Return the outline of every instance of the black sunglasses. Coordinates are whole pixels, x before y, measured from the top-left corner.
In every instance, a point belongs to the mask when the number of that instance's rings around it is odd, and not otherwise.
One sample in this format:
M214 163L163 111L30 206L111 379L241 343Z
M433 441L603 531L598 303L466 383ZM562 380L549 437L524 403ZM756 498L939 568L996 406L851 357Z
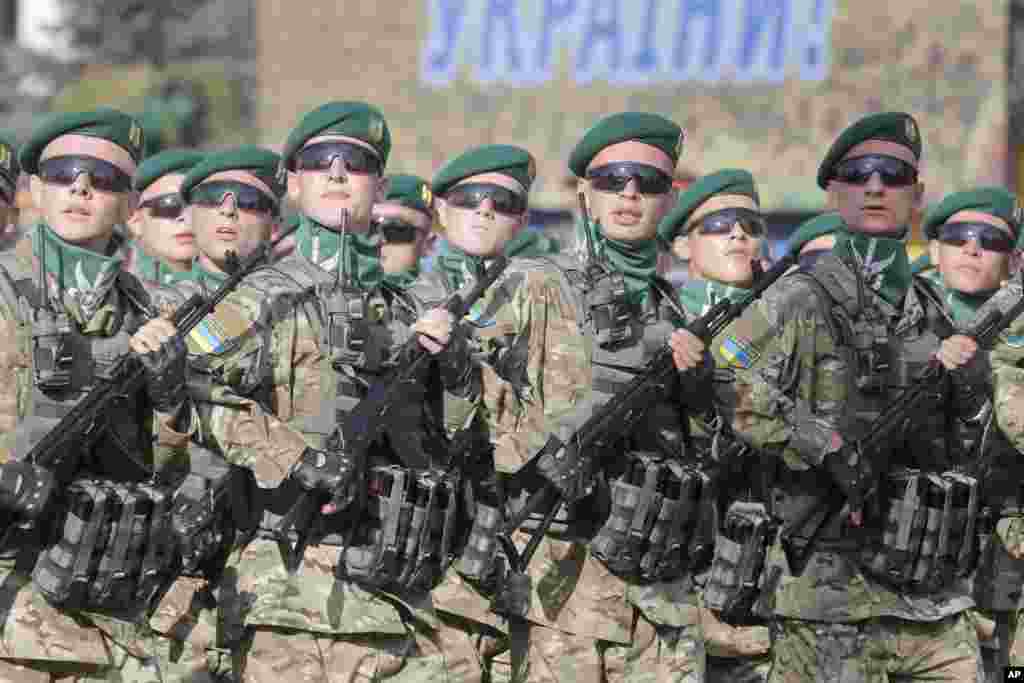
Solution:
M875 172L879 173L882 183L888 187L905 187L915 184L918 179L918 172L916 168L902 159L884 155L866 155L845 160L837 164L834 169L833 177L841 182L856 185L865 185Z
M185 206L180 194L176 193L168 193L166 194L158 195L139 203L139 208L149 209L153 217L165 219L175 220L180 217L184 210Z
M940 242L953 246L962 247L971 239L977 239L980 246L984 250L1002 253L1011 253L1016 245L1016 239L997 227L985 223L973 222L954 222L944 224L939 227L938 238Z
M756 211L750 209L737 207L724 209L707 214L695 225L702 235L722 235L731 233L735 224L739 224L747 235L753 237L759 237L765 234L767 230L765 219Z
M209 208L215 208L221 205L226 195L230 193L234 196L236 206L239 210L249 212L276 215L278 208L278 204L276 200L255 186L235 181L209 181L196 186L190 191L189 204Z
M416 226L398 218L390 217L385 218L381 217L372 219L372 224L375 229L380 231L387 243L411 243L415 241L417 230Z
M102 159L83 155L66 155L49 158L39 163L38 175L44 182L55 185L71 186L81 174L88 174L93 188L100 191L115 193L128 192L131 188L131 176L112 163Z
M527 208L527 201L526 197L508 188L499 185L488 183L467 183L456 186L444 195L445 200L453 206L466 209L477 209L486 198L490 198L495 211L504 215L517 216L522 214Z
M382 167L380 158L370 150L352 143L333 141L326 141L310 145L301 149L296 155L295 160L296 169L307 171L328 171L335 158L341 158L346 172L358 174L380 174Z
M655 195L667 193L671 189L673 180L671 176L657 167L635 162L617 162L587 170L586 177L590 182L592 187L598 191L616 193L621 192L631 180L635 180L639 193L647 195Z

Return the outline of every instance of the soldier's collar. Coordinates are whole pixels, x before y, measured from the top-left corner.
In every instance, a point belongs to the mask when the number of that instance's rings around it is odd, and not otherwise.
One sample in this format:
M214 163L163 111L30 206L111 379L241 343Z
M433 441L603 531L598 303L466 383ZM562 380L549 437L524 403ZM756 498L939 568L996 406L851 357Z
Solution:
M302 215L300 219L300 225L296 233L296 243L299 254L309 261L323 270L341 274L342 235L324 226L308 216ZM370 289L379 285L383 279L383 273L380 266L378 244L374 238L365 234L346 233L345 238L345 250L346 270L348 277L363 289Z
M37 223L30 234L35 262L42 264L46 285L46 296L50 302L62 304L82 324L88 324L104 304L113 288L123 263L123 240L113 236L106 254L100 254L66 242L44 223Z
M687 312L697 316L702 315L719 302L725 300L734 301L746 294L750 290L710 280L694 279L686 282L679 292L680 301Z

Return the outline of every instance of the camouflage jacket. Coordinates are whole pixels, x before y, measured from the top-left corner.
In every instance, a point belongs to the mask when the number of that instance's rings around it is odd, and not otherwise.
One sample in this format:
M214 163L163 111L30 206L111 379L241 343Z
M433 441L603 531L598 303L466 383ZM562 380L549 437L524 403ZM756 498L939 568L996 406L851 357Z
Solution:
M478 323L477 337L484 349L490 344L513 350L522 360L511 365L517 370L509 374L507 367L485 375L484 404L499 470L513 473L542 447L552 433L564 439L620 387L626 385L667 338L673 326L667 309L650 298L632 324L633 341L612 352L599 348L591 334L582 264L567 254L543 258L514 259L501 281L491 289L474 315ZM532 622L579 635L621 643L630 643L634 604L644 610L655 624L686 625L697 620L688 578L680 582L643 586L629 584L611 573L590 554L587 524L575 524L575 510L569 519L563 519L542 542L530 566L533 588L529 618ZM628 449L678 449L679 405L667 404L653 408L647 422L616 445ZM515 537L520 547L526 542L526 535L519 531ZM581 511L593 502L587 499L576 508Z
M75 345L70 388L62 391L47 390L35 382L32 311L38 304L39 263L31 247L39 231L33 231L11 250L0 255L0 377L0 458L20 458L84 396L95 371L101 371L128 352L128 336L150 316L171 309L175 297L158 287L145 290L129 274L110 271L105 276L118 278L83 325L83 309L68 303L75 294L64 290L64 306L57 310L69 316L74 329ZM19 659L111 664L111 656L100 631L105 632L136 656L149 656L152 652L143 614L131 622L99 614L70 613L53 608L34 588L30 576L39 547L11 547L0 549L0 574L4 622L0 656ZM130 457L166 480L175 478L184 467L186 441L169 428L172 416L152 413L144 396L131 396L110 412L109 436L100 439L93 452L105 454L92 460L104 469L82 473L116 480L126 475L117 465L119 458ZM47 276L48 289L55 287L53 278ZM57 301L51 290L51 302Z
M909 288L899 311L865 287L865 306L854 310L859 275L833 254L826 254L813 266L814 280L808 273L793 273L781 279L727 329L724 341L712 347L718 361L736 372L738 390L731 419L733 431L754 446L776 454L782 459L775 476L774 512L788 524L810 506L823 506L832 489L821 465L837 432L848 443L862 436L870 423L920 370L937 347L947 320L918 286ZM939 594L909 594L891 589L864 574L850 556L860 546L840 515L821 535L821 544L800 577L791 576L778 543L772 550L770 562L781 566L785 572L775 592L775 612L780 616L824 621L849 622L889 615L912 621L934 621L964 610L973 605L965 582L956 582ZM858 382L858 357L844 341L843 314L858 328L871 322L875 334L886 337L891 369L881 390L862 390ZM902 438L892 440L889 452L877 454L874 462L921 467L914 455L931 454L951 406L941 406ZM954 448L954 458L965 458L965 448ZM925 467L943 467L952 463L934 463Z
M413 287L405 292L374 289L367 312L372 322L364 361L358 364L339 360L329 342L326 307L336 282L334 273L325 271L297 252L252 273L188 339L192 355L190 385L197 425L195 442L223 455L234 464L251 468L264 489L278 486L306 447L321 447L336 425L337 416L351 410L365 394L366 388L391 367L389 352L410 337L409 325L425 310L441 303L445 292ZM382 633L405 634L402 613L408 609L428 625L436 624L429 595L387 595L336 579L335 570L341 548L327 543L307 548L301 567L294 576L286 572L276 543L267 535L278 517L268 509L258 537L236 551L220 591L221 605L230 629L248 625L274 626L327 634ZM458 401L454 394L438 397L415 385L395 411L387 440L390 458L415 463L427 453L424 426L445 400ZM270 505L278 515L288 509L278 500ZM183 294L191 294L196 285L182 283Z

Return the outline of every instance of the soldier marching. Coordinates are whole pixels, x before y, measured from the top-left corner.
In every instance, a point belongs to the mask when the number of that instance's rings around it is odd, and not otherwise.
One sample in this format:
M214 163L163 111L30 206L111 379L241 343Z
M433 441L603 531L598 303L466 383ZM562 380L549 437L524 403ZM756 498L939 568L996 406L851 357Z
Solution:
M672 183L687 140L678 124L652 112L620 112L594 121L568 156L579 199L576 251L565 250L527 226L535 158L520 146L493 143L455 153L431 179L387 174L392 138L385 114L367 102L333 100L301 117L278 153L251 145L205 154L173 149L144 158L144 131L134 118L111 108L57 115L41 123L21 148L0 139L0 209L12 206L19 172L27 173L40 220L0 261L0 367L6 372L0 506L7 520L0 542L0 680L259 681L291 676L330 681L992 681L1024 660L1019 604L1024 583L1024 493L1017 463L1024 446L1024 340L1020 254L1024 211L1006 188L980 187L951 194L924 215L929 258L912 265L904 243L925 192L918 172L926 144L912 115L887 111L856 120L826 150L816 179L835 210L797 228L782 264L770 263L756 180L742 168L714 171L679 193ZM659 250L686 262L688 278L678 289L658 275ZM419 264L441 234L446 240L429 272Z

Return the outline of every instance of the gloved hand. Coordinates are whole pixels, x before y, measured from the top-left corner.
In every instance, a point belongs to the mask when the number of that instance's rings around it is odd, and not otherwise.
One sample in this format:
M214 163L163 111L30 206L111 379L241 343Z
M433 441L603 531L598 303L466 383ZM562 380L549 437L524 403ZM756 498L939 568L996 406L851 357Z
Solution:
M34 520L40 517L46 508L55 486L55 480L52 473L48 470L23 461L14 461L0 464L0 508L10 511L23 519Z
M174 412L187 397L186 379L187 363L187 350L183 340L177 334L174 326L167 318L157 318L146 323L132 336L129 345L144 366L147 378L147 390L152 404L156 410L163 412Z
M847 447L843 447L831 453L827 454L823 460L824 467L848 501L851 514L857 517L855 525L859 524L860 514L863 507L863 502L870 490L873 480L873 476L866 458L854 450Z
M221 491L216 491L206 479L190 474L174 494L171 512L171 529L182 560L184 573L195 573L205 560L217 553L226 544L232 541L225 536L230 532L227 504Z
M289 476L305 491L327 495L331 497L329 505L333 506L333 511L339 510L345 507L354 499L357 468L351 457L342 452L320 450L307 447L290 469Z

